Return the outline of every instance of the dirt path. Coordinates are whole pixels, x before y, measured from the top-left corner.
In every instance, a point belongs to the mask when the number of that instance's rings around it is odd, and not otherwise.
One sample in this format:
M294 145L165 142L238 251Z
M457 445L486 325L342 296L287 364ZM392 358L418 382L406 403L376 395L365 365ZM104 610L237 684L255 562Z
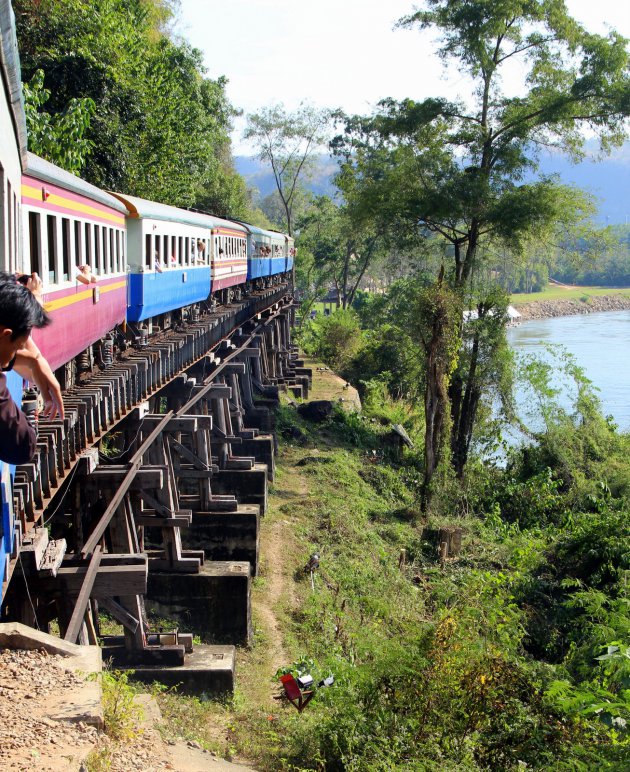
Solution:
M284 640L283 629L288 624L284 618L299 606L299 591L294 576L295 570L306 563L308 555L296 536L292 511L296 501L302 502L310 496L307 481L300 468L295 466L294 459L304 452L290 449L285 451L283 468L270 490L268 511L261 523L261 581L253 593L253 610L255 629L262 643L256 643L251 658L257 662L256 681L265 687L257 690L259 699L270 708L278 706L273 697L278 693L273 684L273 677L278 669L291 663L292 659ZM342 379L316 361L306 360L305 365L313 368L313 389L308 399L338 401L348 410L360 409L359 394ZM265 651L256 658L256 649ZM257 688L249 681L248 689Z
M306 483L298 469L293 468L284 472L280 481L275 485L270 500L269 510L263 522L261 537L261 575L264 581L260 591L254 592L253 607L255 624L260 626L265 648L265 669L270 679L279 668L288 664L291 660L284 643L280 616L296 608L298 604L293 575L298 547L292 534L290 509L292 500L305 498L308 494ZM276 692L271 689L270 698Z

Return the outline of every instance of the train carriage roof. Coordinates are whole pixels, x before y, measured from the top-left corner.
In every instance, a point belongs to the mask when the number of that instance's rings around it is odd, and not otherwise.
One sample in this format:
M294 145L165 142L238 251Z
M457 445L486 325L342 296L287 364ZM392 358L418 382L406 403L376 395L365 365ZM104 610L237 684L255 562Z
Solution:
M3 84L11 111L11 115L22 166L24 168L27 162L27 137L21 79L21 73L15 26L15 19L10 0L0 0L0 67Z
M112 195L83 180L79 177L58 167L51 163L29 152L27 165L23 172L41 181L56 185L66 190L83 196L125 214L127 213L126 207Z
M223 227L245 232L245 228L240 223L220 218L215 216L178 208L168 205L154 202L125 194L121 194L113 192L112 195L116 196L126 207L131 218L140 219L150 219L181 223L206 228L214 228Z
M246 230L252 234L257 235L261 235L271 239L280 240L284 242L287 237L283 233L276 231L271 230L263 229L257 226L252 225L239 221L241 225L243 225Z

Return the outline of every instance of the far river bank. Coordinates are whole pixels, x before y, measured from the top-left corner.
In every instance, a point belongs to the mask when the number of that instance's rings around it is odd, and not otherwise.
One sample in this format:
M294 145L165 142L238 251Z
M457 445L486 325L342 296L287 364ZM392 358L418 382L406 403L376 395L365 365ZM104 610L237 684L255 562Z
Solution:
M518 322L584 314L630 310L630 296L623 294L599 295L590 295L586 291L582 298L563 298L544 300L544 296L541 292L541 300L530 301L525 303L519 303L514 297L511 304L521 315Z

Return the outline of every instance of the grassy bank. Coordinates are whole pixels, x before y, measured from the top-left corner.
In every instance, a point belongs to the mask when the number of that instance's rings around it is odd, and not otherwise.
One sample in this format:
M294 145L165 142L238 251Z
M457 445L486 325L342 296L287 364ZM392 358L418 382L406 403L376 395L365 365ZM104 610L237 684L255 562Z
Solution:
M576 287L566 288L555 285L548 285L543 291L534 293L522 294L518 293L511 296L511 304L517 307L532 302L567 300L581 300L593 296L604 296L621 295L625 297L630 297L630 288L592 287Z
M522 482L478 467L464 509L443 499L442 514L425 521L417 509L419 478L413 454L403 463L382 453L387 427L368 417L338 412L320 427L306 424L287 406L278 415L281 438L277 477L270 491L270 507L262 525L262 569L254 589L255 646L238 654L238 691L223 715L229 752L263 770L515 770L525 768L551 770L624 769L627 735L610 722L627 710L627 701L612 684L620 684L617 663L600 663L593 658L624 629L622 603L611 589L627 556L627 528L623 514L602 500L583 516L546 471ZM317 681L333 674L334 685L320 690L302 715L280 698L277 672L310 672ZM462 527L463 545L460 555L440 561L436 537L438 527ZM333 392L330 373L320 373L314 398ZM314 551L321 557L313 579L302 569ZM598 586L591 576L600 554L606 567L596 569Z

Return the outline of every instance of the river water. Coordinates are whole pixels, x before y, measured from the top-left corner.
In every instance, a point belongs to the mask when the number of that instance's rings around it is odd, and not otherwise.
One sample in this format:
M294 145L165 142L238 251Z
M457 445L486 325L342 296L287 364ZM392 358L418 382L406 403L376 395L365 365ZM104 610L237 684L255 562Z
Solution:
M630 431L630 311L618 311L526 321L508 330L508 341L516 352L546 356L545 344L562 344L574 357L578 365L584 369L586 375L599 390L598 394L605 415L611 415L621 431Z

